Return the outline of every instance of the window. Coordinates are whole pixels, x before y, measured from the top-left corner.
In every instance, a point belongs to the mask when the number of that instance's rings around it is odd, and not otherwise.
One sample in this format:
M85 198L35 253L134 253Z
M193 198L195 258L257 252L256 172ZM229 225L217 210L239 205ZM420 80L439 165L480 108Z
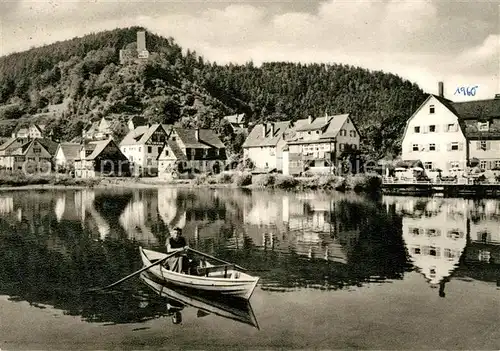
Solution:
M318 131L316 131L316 134L320 134L320 132Z
M172 141L176 141L176 137L174 136L172 136Z
M500 160L496 160L498 161L495 161L495 167L496 169L500 169Z
M420 126L415 126L414 129L414 133L420 133Z
M147 161L147 165L150 166L152 165L152 159L148 158Z
M415 151L419 151L419 145L417 144L413 144L412 146L412 150Z
M446 127L446 131L449 132L453 132L457 131L457 128L455 124L447 124Z
M123 148L123 153L126 153L127 152L127 148Z
M429 132L436 132L436 126L434 125L430 125L429 128Z
M158 148L158 154L160 154L162 149L162 148L160 145Z
M479 253L479 260L485 262L490 262L491 255L490 251L484 250L480 250Z
M450 163L450 167L451 169L456 168L460 168L460 162L458 161L451 161Z
M414 254L418 254L417 255L421 254L421 250L420 247L415 247L414 250Z
M35 147L34 146L33 151L35 154L40 154L41 152L41 148L39 147Z
M134 160L133 156L130 156L130 162L133 162Z
M356 137L356 131L355 130L351 130L350 133L350 137Z
M480 146L481 151L482 150L486 150L487 148L487 142L485 141L481 141L479 142Z
M436 149L436 145L434 143L430 143L432 144L429 144L429 151L435 151Z
M89 156L91 154L93 150L85 150L85 156Z
M451 230L447 232L447 237L451 239L456 240L463 237L463 232L462 232L458 230Z
M456 151L459 150L459 143L457 142L452 142L451 145L451 149L452 151Z
M424 162L424 168L428 170L433 169L433 166L432 162Z
M478 122L478 130L481 131L489 131L489 122Z
M152 147L150 146L148 146L148 151L146 152L151 153L152 153Z
M435 112L435 107L434 105L430 105L429 108L429 112L430 114L434 114Z
M141 152L141 147L138 147L138 152Z
M168 156L169 156L169 150L167 149L165 149L165 155Z
M340 143L339 146L339 150L342 151L344 150L345 145L342 143Z
M35 162L35 157L28 157L27 161L30 162Z
M342 129L340 131L340 136L346 136L347 135L346 130Z
M483 171L484 170L487 168L487 161L480 161L480 167Z

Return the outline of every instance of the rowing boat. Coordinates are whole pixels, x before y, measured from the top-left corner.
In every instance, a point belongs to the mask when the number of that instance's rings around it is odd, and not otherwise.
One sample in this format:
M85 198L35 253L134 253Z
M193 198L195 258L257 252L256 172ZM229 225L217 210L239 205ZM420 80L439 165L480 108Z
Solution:
M244 299L249 300L259 280L259 278L237 270L234 265L230 264L218 265L213 265L206 261L206 266L200 269L201 275L188 274L174 271L167 268L161 264L155 265L146 270L161 281L183 287L225 295L240 297ZM149 266L153 264L157 261L165 258L168 254L146 249L140 248L140 253L144 266Z
M151 289L161 296L178 302L182 305L193 307L208 314L212 314L253 326L258 329L260 328L250 303L248 300L242 299L237 297L233 298L229 298L226 296L222 298L209 294L201 294L196 290L189 290L177 287L170 284L160 283L150 272L142 272L139 278Z

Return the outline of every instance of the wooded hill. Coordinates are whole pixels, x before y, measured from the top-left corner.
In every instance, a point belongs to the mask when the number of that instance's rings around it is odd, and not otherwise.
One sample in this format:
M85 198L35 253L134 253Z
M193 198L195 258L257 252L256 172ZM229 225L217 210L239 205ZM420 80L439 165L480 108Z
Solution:
M0 135L9 135L16 126L11 120L18 120L17 128L34 120L43 120L56 136L65 141L77 136L89 121L105 116L114 121L115 133L118 138L126 132L124 122L130 115L143 114L152 122L177 123L187 127L214 128L233 151L240 151L241 136L233 136L222 117L228 114L245 112L251 122L272 121L305 118L309 115L319 117L328 114L351 113L363 136L369 153L378 157L399 152L401 134L406 120L425 99L425 94L418 86L393 74L377 72L342 64L305 64L278 62L254 66L251 62L244 65L220 65L206 61L194 51L184 51L174 40L147 33L147 47L151 54L149 60L121 65L119 59L119 49L135 49L137 27L102 32L0 57ZM63 106L62 116L52 112L55 106Z

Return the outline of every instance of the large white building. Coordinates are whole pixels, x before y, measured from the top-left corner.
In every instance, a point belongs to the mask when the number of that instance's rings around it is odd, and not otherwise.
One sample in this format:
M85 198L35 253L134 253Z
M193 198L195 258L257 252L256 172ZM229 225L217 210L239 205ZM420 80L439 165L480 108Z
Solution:
M462 102L453 102L443 97L443 84L439 83L439 95L430 95L408 120L405 128L402 146L402 160L420 160L426 170L441 170L443 175L452 174L454 170L463 170L470 166L480 166L483 170L494 169L500 169L500 98L485 100Z

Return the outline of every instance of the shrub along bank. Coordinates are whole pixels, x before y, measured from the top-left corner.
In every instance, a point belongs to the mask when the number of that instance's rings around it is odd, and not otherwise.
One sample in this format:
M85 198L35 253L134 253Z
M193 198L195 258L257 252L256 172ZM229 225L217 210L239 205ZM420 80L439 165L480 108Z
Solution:
M231 184L237 187L265 188L272 189L294 190L298 191L303 190L333 190L340 191L371 192L376 192L380 190L382 182L380 175L373 173L369 173L345 176L323 175L304 177L295 177L278 174L263 174L255 175L245 172L224 172L215 176L205 175L201 175L194 179L194 184L198 185L215 184Z

